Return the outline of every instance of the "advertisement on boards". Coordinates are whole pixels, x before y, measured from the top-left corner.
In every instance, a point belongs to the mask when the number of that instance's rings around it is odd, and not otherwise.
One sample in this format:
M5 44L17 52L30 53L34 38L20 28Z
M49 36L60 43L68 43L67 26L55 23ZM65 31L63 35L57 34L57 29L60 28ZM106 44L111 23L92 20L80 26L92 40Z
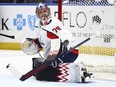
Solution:
M66 28L70 31L75 39L77 39L78 42L80 42L89 37L98 31L100 32L100 36L96 37L92 40L84 44L86 45L97 46L116 47L115 45L116 41L116 36L115 38L116 32L116 11L114 6L63 6L62 19L63 17L62 22ZM35 10L36 6L34 5L30 6L24 5L14 5L16 6L9 5L11 6L4 5L6 6L2 5L4 6L0 6L0 35L0 41L3 42L21 42L24 38L29 37L36 37L36 33L34 30L34 25L37 19L36 15L35 14ZM58 15L57 6L53 5L54 6L50 6L52 13L52 15L57 17ZM4 37L3 35L11 36L11 38L15 38L16 39L12 39Z

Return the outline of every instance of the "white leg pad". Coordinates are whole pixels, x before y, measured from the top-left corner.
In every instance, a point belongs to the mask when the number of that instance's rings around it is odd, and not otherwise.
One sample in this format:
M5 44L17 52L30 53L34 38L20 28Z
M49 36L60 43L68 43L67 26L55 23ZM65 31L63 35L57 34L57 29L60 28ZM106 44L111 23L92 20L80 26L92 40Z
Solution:
M60 80L60 82L82 82L81 76L82 78L83 75L82 66L83 68L82 64L68 63L64 63L58 66L61 67L59 69L62 74L59 76Z
M15 67L10 64L9 64L5 67L18 78L20 78L22 75Z

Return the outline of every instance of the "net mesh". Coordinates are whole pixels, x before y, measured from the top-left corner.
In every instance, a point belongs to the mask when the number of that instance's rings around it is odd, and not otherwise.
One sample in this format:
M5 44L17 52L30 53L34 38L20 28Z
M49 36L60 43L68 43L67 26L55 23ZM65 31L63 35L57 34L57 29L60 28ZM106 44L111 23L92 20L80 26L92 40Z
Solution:
M111 6L111 4L106 0L63 0L63 4L66 5L79 5L83 6L84 4L84 6L93 5L100 5L98 6L103 5L101 6L105 5L103 6L107 5Z
M85 29L91 28L87 26L93 26L98 29L99 28L100 33L101 31L101 35L98 37L94 38L94 40L90 43L94 44L94 45L89 45L89 43L85 45L83 45L79 47L80 53L81 54L85 56L78 56L81 57L79 61L83 62L88 69L88 71L103 72L111 72L116 73L116 47L112 45L115 44L116 44L115 32L116 28L116 24L114 23L114 27L110 27L111 31L105 30L106 29L108 29L108 27L104 27L104 30L102 29L101 25L106 26L108 25L103 24L106 22L109 26L110 24L111 23L109 22L113 23L112 21L109 20L107 20L106 16L103 14L106 14L104 10L100 13L95 9L92 10L89 8L98 7L98 11L99 9L99 7L112 7L113 5L107 2L109 1L105 0L63 0L63 5L62 10L63 16L62 14L64 26L66 23L66 27L70 29L74 37L79 37L79 36L83 38L84 37L85 39L87 35L92 34L89 32L92 32L93 29L91 29L91 31L88 32L88 30L86 31L81 31L83 29L87 28ZM77 26L78 30L78 33L74 26L72 26L71 23L72 19L73 20L72 24L74 24L74 20L76 20L76 22L78 22L78 25L83 25L85 26L81 27ZM114 15L111 14L111 15L107 13L107 16L111 17L111 18L114 22L115 20L116 16L116 13L113 13ZM87 11L88 9L88 14L85 10L82 6L86 8ZM93 43L97 42L98 41L97 45L96 45ZM88 18L88 15L92 17L90 18ZM64 22L67 20L69 20L69 22ZM82 23L78 21L83 21ZM79 31L79 27L81 29L80 31ZM112 19L112 16L115 17ZM70 9L70 11L68 10L66 9ZM75 15L76 13L77 11L77 15ZM80 18L79 20L79 16L81 16ZM80 41L80 38L76 38L79 39ZM82 20L81 20L82 17L83 20ZM114 41L114 42L111 41L115 40ZM81 13L80 11L81 8ZM99 43L102 42L104 43ZM79 7L76 7L77 6ZM92 6L94 7L91 7ZM70 16L67 16L68 15ZM77 18L74 18L75 17ZM93 21L90 21L91 20ZM106 21L103 21L104 20ZM84 24L85 22L85 25ZM100 39L101 38L103 39ZM102 45L103 44L105 45ZM77 60L78 62L78 59Z

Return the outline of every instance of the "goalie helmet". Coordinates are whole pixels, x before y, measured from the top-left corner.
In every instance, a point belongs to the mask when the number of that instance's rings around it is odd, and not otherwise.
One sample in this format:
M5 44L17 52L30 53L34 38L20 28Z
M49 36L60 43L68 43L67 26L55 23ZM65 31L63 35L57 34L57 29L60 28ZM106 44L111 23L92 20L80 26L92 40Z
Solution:
M51 16L50 9L45 3L41 3L41 2L37 5L36 10L35 12L37 16L43 24L43 25L47 25L50 20Z

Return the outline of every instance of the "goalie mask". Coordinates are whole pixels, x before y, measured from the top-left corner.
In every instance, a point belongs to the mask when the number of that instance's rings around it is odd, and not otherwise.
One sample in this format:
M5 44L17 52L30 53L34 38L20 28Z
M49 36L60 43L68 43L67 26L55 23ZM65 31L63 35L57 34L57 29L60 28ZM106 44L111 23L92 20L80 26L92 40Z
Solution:
M43 3L39 3L37 7L36 6L36 11L35 12L37 16L43 24L43 25L47 25L49 22L51 17L50 8L49 9L47 5Z
M37 44L33 43L30 41L26 39L24 41L23 39L21 46L24 53L28 55L33 55L39 52L39 50Z

